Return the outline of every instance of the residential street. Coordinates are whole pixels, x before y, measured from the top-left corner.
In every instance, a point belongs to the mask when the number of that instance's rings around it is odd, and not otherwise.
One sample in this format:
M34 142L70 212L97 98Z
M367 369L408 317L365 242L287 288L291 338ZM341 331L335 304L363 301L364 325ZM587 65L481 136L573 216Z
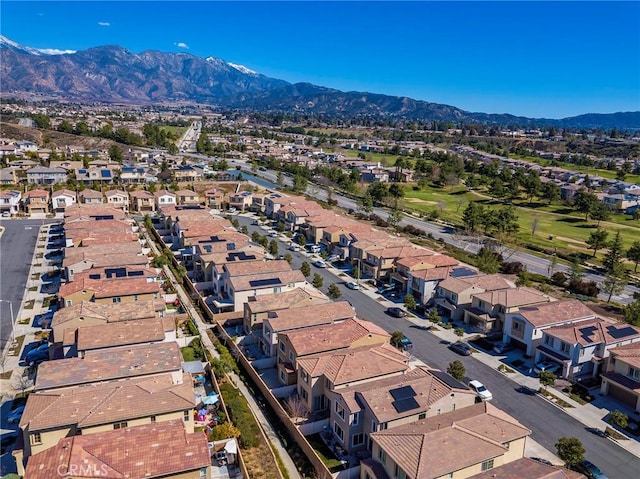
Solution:
M517 391L519 386L504 375L471 357L462 357L449 350L437 336L417 328L409 321L392 318L383 312L386 306L359 291L353 291L346 288L343 283L351 277L339 278L329 269L322 269L312 266L311 274L318 273L324 278L324 284L322 290L326 292L330 284L337 283L343 295L341 299L346 299L355 307L359 317L373 322L389 331L400 330L408 336L415 345L411 353L429 365L439 369L446 370L448 363L456 359L461 360L465 366L468 378L481 380L493 393L495 405L513 416L533 431L532 438L551 451L555 452L554 443L562 436L578 436L585 446L587 458L598 465L610 478L626 479L636 477L640 468L640 459L609 440L594 435L585 430L585 426L561 410L538 396L530 396ZM293 257L292 268L299 268L303 261L311 262L305 254L287 251L288 243L283 242L281 235L278 239L280 247L280 254L290 253ZM263 235L268 231L260 227L251 225L252 217L236 216L241 225L247 225L250 234L256 229Z

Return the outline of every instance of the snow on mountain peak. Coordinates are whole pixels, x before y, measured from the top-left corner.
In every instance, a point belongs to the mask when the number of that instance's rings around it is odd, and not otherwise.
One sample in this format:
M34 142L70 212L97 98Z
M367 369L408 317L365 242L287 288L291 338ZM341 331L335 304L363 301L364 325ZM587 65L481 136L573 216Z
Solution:
M228 65L242 73L252 75L256 75L258 74L254 71L242 65L235 64L230 62L226 62L227 64Z
M13 41L2 35L0 35L0 45L4 45L14 50L37 56L42 55L57 55L77 53L75 50L64 50L48 48L42 49L38 49L22 45L18 43Z

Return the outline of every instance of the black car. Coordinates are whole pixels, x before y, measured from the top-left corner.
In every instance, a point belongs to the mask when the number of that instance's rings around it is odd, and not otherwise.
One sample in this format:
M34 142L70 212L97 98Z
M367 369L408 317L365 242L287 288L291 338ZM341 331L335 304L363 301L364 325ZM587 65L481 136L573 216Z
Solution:
M413 343L407 337L403 335L401 338L396 341L393 339L391 340L391 344L397 348L404 351L409 350L413 348Z
M468 356L472 354L472 353L471 349L467 343L461 342L457 342L449 345L449 349L459 354L464 356Z
M606 475L599 470L599 468L592 463L586 460L573 465L572 469L585 475L589 479L608 479Z
M405 317L407 313L402 309L398 307L391 307L386 309L386 314L396 318L400 318Z

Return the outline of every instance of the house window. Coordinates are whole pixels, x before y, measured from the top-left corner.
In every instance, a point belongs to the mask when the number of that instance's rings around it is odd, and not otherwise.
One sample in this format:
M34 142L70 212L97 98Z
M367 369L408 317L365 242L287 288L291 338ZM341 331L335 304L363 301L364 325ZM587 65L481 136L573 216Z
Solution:
M308 395L307 391L303 388L300 389L301 394L300 394L302 398L306 401L308 397Z
M138 301L138 299L139 299L137 294L135 295L134 296L134 301Z
M336 413L340 418L344 420L345 414L344 408L339 404L337 400L335 402L334 409Z
M307 371L301 370L301 377L304 382L307 383L309 382L309 377L308 373L305 372Z
M359 412L355 412L352 416L351 425L353 426L357 426L359 423Z
M293 363L294 357L293 351L290 351L289 354L289 361Z
M343 439L343 431L341 427L336 423L334 423L334 431L337 437L342 441Z
M585 352L584 348L580 348L580 354L579 352L580 357L583 357Z
M159 293L155 292L153 294L153 299L158 299L158 294Z
M440 415L441 414L441 410L439 407L436 412L436 415Z
M553 347L553 338L547 335L545 335L544 343L545 345Z
M41 433L37 432L30 435L30 444L33 445L37 445L42 444Z
M570 350L570 345L566 343L562 342L561 343L561 351L566 354L569 354Z
M279 341L279 347L280 351L284 353L285 351L285 345L283 341Z
M494 466L494 461L493 459L489 459L491 460L484 461L481 466L481 471L486 471L492 469Z
M67 307L72 306L72 301L70 300L66 300L65 304L66 304Z
M510 448L510 442L507 442L503 444L506 449L509 450Z
M357 433L359 434L355 434L352 439L352 446L359 446L363 444L364 444L364 434L362 433Z
M115 423L113 425L113 429L115 430L125 428L126 428L128 424L125 420L125 422L121 422Z
M281 287L274 287L273 289L273 293L280 293L281 291Z
M280 370L280 379L283 383L286 382L286 377L284 369Z
M456 295L458 294L451 294L451 299L453 303L457 303L458 296Z
M206 479L207 477L207 469L208 468L204 467L200 469L200 479Z
M156 416L154 415L153 414L150 418L150 422L152 423L156 423Z
M378 454L379 460L380 463L384 464L386 463L386 453L384 450L380 449L379 450Z
M406 474L396 463L394 470L394 478L401 479L406 479Z
M639 369L632 367L630 367L629 370L629 376L636 380L640 379L639 378Z
M189 422L191 418L191 411L189 410L184 410L183 413L183 419L185 422Z
M119 297L113 297L112 300L113 303L119 303L121 302L121 298Z
M421 413L420 415L419 413L418 419L421 420L426 418L426 413Z
M379 429L378 429L379 431L384 430L386 430L388 426L387 422L383 422L385 423L380 423L379 425Z

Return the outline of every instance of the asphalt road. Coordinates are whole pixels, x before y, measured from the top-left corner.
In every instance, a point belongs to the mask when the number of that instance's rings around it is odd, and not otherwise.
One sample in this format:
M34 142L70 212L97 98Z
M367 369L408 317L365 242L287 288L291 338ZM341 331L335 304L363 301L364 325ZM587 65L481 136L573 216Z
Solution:
M450 362L457 359L461 360L465 366L468 378L477 379L484 383L494 396L492 403L514 417L524 425L532 430L532 438L554 453L557 439L564 436L580 438L586 450L586 457L599 466L610 479L627 479L639 477L640 460L608 439L598 437L586 430L584 425L538 396L532 396L518 392L519 386L500 373L472 357L462 357L449 350L438 337L428 332L417 328L406 320L389 317L384 311L385 307L370 297L358 291L349 290L343 283L352 279L337 277L332 271L311 266L311 275L318 273L323 277L324 282L322 290L326 292L329 285L336 282L342 293L341 299L347 299L355 308L360 318L371 321L389 331L401 330L414 343L412 354L432 367L445 370ZM303 261L311 262L307 256L301 253L288 251L288 244L277 238L279 243L279 254L289 253L293 256L292 267L298 269ZM241 225L247 225L250 235L255 229L264 235L266 231L260 227L251 225L252 218L236 216Z
M3 349L11 334L11 312L9 302L11 302L16 321L26 287L34 250L39 229L42 225L53 222L55 220L17 219L0 221L5 230L0 239L0 300L0 351Z
M430 234L436 239L441 239L447 243L474 254L482 247L477 238L458 233L443 225L405 216L400 223L401 226L410 224ZM504 257L511 261L521 262L530 272L549 276L552 261L526 252L510 249L506 249L503 253ZM634 293L640 293L640 289L631 285L627 285L622 293L612 297L612 301L623 304L627 304L633 301ZM356 201L333 192L332 197L341 208L358 210L358 206ZM315 185L310 185L305 192L316 199L327 200L327 190ZM585 270L584 280L593 281L601 285L604 281L604 276L597 274L590 270ZM275 183L277 179L277 173L271 170L254 173ZM376 207L372 212L383 218L388 218L389 212L382 208ZM561 264L555 266L555 271L569 272L569 268ZM247 168L244 162L231 160L228 164ZM284 185L291 186L292 180L284 175ZM609 296L601 293L600 298L606 300Z

